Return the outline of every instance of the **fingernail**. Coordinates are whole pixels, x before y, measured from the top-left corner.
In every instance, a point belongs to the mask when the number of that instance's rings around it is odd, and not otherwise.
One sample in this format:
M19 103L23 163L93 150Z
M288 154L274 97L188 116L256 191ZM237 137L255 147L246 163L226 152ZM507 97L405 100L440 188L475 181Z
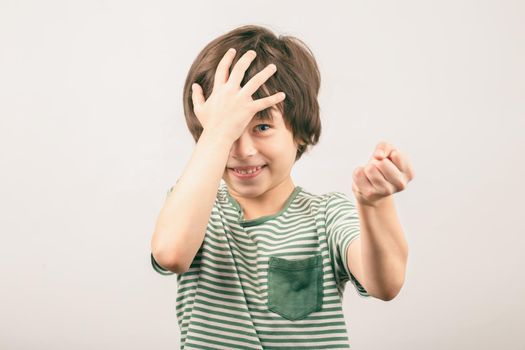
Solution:
M378 150L377 152L376 150L376 155L380 157L383 157L384 156L384 152L382 150Z

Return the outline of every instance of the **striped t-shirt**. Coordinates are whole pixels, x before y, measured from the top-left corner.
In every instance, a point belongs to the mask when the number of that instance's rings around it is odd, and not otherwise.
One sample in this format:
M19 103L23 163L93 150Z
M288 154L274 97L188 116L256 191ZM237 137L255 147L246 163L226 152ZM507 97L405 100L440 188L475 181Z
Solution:
M332 349L350 348L342 305L342 298L346 282L350 280L361 297L371 297L347 268L346 253L348 246L360 234L358 214L354 203L342 192L332 192L322 195L315 195L296 185L281 211L275 214L248 220L243 220L243 212L238 202L231 196L225 183L221 180L212 210L203 242L187 272L177 275L177 289L176 308L181 337L181 349ZM174 273L164 269L156 262L151 253L151 262L154 269L161 274L170 275Z

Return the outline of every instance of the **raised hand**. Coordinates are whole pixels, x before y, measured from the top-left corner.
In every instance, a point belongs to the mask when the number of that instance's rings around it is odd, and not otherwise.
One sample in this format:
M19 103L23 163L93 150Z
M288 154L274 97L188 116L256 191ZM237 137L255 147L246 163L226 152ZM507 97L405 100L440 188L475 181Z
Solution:
M201 86L195 82L192 86L192 98L195 114L206 132L218 133L223 137L230 137L232 142L239 138L255 114L284 100L285 96L283 91L270 96L256 100L251 97L260 86L275 73L277 69L275 64L270 64L255 75L241 88L240 84L247 69L256 56L256 51L248 50L235 65L229 77L229 70L236 53L235 49L230 48L219 62L215 75L212 93L206 101Z

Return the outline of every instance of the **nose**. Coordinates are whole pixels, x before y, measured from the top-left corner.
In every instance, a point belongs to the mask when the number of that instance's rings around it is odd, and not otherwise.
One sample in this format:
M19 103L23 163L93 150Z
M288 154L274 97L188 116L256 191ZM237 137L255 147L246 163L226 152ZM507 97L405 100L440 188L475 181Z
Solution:
M230 151L231 156L235 158L242 159L252 156L256 153L256 149L253 140L248 132L244 132L233 144Z

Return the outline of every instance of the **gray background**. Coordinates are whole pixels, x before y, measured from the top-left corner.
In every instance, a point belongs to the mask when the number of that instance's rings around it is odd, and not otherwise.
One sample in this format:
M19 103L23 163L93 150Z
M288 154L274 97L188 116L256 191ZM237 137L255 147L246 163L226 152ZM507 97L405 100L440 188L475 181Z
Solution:
M193 141L185 126L181 100L184 79L195 56L212 39L242 24L258 24L303 39L315 53L323 79L320 96L323 130L320 142L293 167L293 182L316 194L340 190L351 196L351 174L355 167L366 164L378 141L386 140L410 156L417 177L394 198L410 248L406 282L398 297L389 302L360 298L348 283L343 304L353 349L525 349L525 307L523 198L525 102L525 3L521 1L323 1L317 4L298 1L277 2L217 1L0 1L0 152L1 158L0 243L0 349L177 349L179 334L175 310L176 278L158 275L150 266L150 238L166 192L183 170L193 150Z

